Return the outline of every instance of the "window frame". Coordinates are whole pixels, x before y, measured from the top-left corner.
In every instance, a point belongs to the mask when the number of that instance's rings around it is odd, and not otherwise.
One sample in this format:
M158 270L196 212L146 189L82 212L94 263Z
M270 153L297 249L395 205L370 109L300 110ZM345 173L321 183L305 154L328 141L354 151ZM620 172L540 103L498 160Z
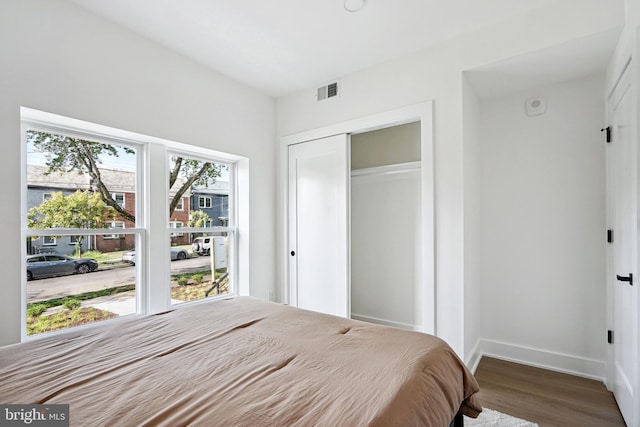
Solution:
M184 222L180 221L170 221L169 226L171 228L174 230L180 229L184 228ZM171 232L171 237L180 237L184 236L184 232L173 232L172 234Z
M28 131L40 131L65 135L76 138L83 138L102 143L136 149L136 227L121 230L118 236L134 235L136 251L141 248L140 252L144 253L145 243L147 232L140 225L144 224L144 219L145 209L143 201L145 197L144 176L144 159L147 147L142 143L134 139L123 138L92 130L95 125L22 107L21 108L21 211L22 248L21 253L26 254L26 240L30 237L42 237L46 236L60 238L82 235L86 237L103 237L107 228L85 229L67 229L63 228L47 229L28 229L27 223L28 184L27 179L27 161L26 144ZM27 284L26 275L22 273L22 293L20 334L22 342L40 339L62 333L72 329L82 329L96 324L94 323L48 332L43 334L27 335L26 321L27 317L26 309L27 303ZM147 297L143 284L144 276L144 271L136 266L135 284L136 306L136 314L144 313L145 301ZM24 255L22 261L22 271L26 271L26 261ZM67 124L71 122L85 125L76 126ZM101 321L108 323L118 319Z
M43 236L42 237L42 246L57 246L57 237L55 236L51 236L45 235ZM49 242L46 241L49 240Z
M124 209L126 204L126 194L121 192L112 192L111 195L113 199L120 207ZM118 196L122 196L122 202L121 204L118 200Z
M202 233L212 233L226 235L228 238L228 252L227 265L229 276L229 291L227 294L211 296L198 300L183 302L176 304L171 304L172 309L173 308L187 304L192 304L212 299L223 298L240 295L241 284L238 282L239 272L239 245L238 241L239 237L238 223L239 219L237 212L239 212L239 190L237 185L238 173L238 164L227 159L224 159L214 155L206 155L194 150L183 150L179 151L167 150L166 164L169 165L171 156L180 156L180 157L226 165L228 167L229 183L229 191L227 198L229 207L228 210L229 221L227 226L212 226L200 228L190 227L185 227L181 228L181 233L185 234ZM198 207L201 198L209 199L210 209L213 205L213 197L209 196L193 195L198 197ZM169 224L167 228L170 238L172 229ZM168 200L166 210L168 214L169 201ZM213 224L215 220L214 218L208 223Z
M125 221L119 220L113 220L108 228L105 229L110 230L124 230L126 229L126 225ZM103 240L107 240L120 239L123 235L124 233L121 233L117 234L110 234L102 235ZM123 227L119 227L115 225L117 223L121 223Z
M169 163L161 161L171 153L231 165L229 176L230 191L234 191L233 204L229 206L229 215L233 217L233 227L210 227L207 232L221 231L233 236L233 243L229 245L229 272L233 287L233 295L249 295L249 243L248 236L250 220L249 209L249 161L247 157L145 135L70 118L25 107L20 107L21 133L21 253L26 254L28 238L39 237L46 235L59 237L78 235L78 229L35 230L27 228L27 153L26 136L28 130L37 130L88 139L98 142L135 148L137 153L135 210L137 222L119 234L134 236L136 252L136 314L159 313L188 304L195 304L215 298L227 298L229 294L185 303L179 306L171 306L168 289L170 282L167 254L170 247L168 205L168 185ZM22 290L20 331L21 341L31 341L65 332L69 329L30 336L26 335L27 280L25 274L21 274ZM94 238L105 234L105 229L82 229L82 235L88 238ZM22 256L20 263L22 271L26 271L26 257ZM180 231L201 233L203 229L185 229ZM95 326L94 323L73 328L77 330ZM102 321L100 325L119 321L116 319Z
M213 205L212 198L211 196L202 196L198 195L198 209L211 209ZM204 203L204 207L202 202L203 200L207 202L209 203Z

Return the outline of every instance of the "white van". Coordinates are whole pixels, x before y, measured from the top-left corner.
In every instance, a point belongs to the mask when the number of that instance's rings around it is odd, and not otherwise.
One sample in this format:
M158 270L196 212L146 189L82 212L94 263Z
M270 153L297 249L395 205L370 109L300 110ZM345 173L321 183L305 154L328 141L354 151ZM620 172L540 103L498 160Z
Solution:
M211 246L213 241L213 243L215 258L215 269L227 268L227 260L226 256L227 246L227 238L224 236L205 236L203 237L197 237L192 243L192 250L199 255L204 255L209 256L211 253Z

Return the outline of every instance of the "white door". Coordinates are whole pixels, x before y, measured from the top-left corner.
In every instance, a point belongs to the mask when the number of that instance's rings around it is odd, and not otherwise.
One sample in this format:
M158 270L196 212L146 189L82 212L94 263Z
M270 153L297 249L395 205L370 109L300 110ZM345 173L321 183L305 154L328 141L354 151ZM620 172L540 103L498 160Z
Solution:
M617 402L628 426L637 425L638 387L637 383L638 369L638 303L637 294L640 283L636 268L637 246L637 214L636 155L633 137L632 102L632 94L630 80L630 70L627 70L609 99L609 105L612 141L608 148L609 207L610 211L609 219L613 221L613 249L610 260L611 265L609 282L612 307L611 307L613 330L612 387Z
M289 241L289 282L290 304L302 308L345 317L350 315L348 260L348 224L349 220L348 203L349 166L348 161L348 134L338 135L289 146L289 208L288 229Z

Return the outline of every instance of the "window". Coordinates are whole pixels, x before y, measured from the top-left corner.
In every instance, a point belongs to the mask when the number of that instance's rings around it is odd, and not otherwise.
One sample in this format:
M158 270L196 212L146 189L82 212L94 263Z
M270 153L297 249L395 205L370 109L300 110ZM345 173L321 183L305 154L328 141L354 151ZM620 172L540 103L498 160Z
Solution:
M142 312L159 313L175 304L239 292L238 277L249 277L238 273L238 254L248 257L247 240L238 245L238 216L247 225L249 215L237 215L237 202L247 203L248 197L236 197L236 188L246 188L247 183L234 182L239 163L242 180L248 177L248 159L180 144L28 109L22 107L24 169L22 185L24 219L22 268L27 270L22 282L27 314L22 325L22 338L52 330L47 325L52 317L40 317L35 305L59 304L66 299L83 299L82 307L71 310L51 310L46 315L63 312L82 320L81 324ZM96 264L89 263L88 274L73 278L78 271L38 273L33 257L54 251L42 242L62 242L66 244L55 247L55 252L61 256L80 252L81 258L97 258ZM215 208L211 193L199 199L194 190L208 185L223 186L229 194L228 211L222 213L210 211L210 217L202 216L197 226L191 223L192 208L200 205ZM82 156L88 153L96 156L98 170L82 169L83 161L65 161L64 156ZM52 275L64 283L64 295L54 294L55 288L46 285ZM104 303L95 297L101 292L118 296L118 304ZM145 162L160 155L167 159L166 167L151 167ZM50 193L49 211L41 207L44 193ZM217 227L219 214L230 217L224 227ZM83 309L94 311L95 318L84 321ZM158 211L163 207L170 210L165 221ZM41 185L47 182L56 183L50 190ZM203 173L194 183L189 179L199 172ZM243 292L247 293L248 282L242 281ZM58 329L72 326L70 322L64 323ZM171 162L180 157L186 162ZM170 264L170 274L164 269ZM171 303L167 294L171 288Z
M110 229L124 229L126 224L122 221L112 221L108 227ZM104 240L105 239L117 239L121 238L121 234L112 234L108 235L103 235Z
M179 229L179 228L183 228L184 224L182 222L176 221L171 221L170 224L170 228ZM183 236L183 233L175 232L170 234L173 237L178 237Z
M56 237L50 236L43 236L43 245L46 246L52 246L57 244L57 242Z
M121 193L113 193L112 196L113 200L121 207L124 208L125 206L125 194Z
M198 207L202 209L205 208L211 208L212 206L212 201L211 197L205 196L199 196L198 199Z
M183 221L170 220L169 229L172 246L172 257L170 283L171 300L173 305L195 300L236 292L233 271L233 258L236 234L235 223L231 222L223 227L212 227L217 221L217 214L229 215L229 209L222 210L217 195L207 196L198 195L194 196L198 209L189 213L188 227L183 227ZM234 169L232 165L206 158L188 156L183 151L179 154L169 154L170 171L180 164L187 164L190 168L171 175L177 177L170 189L170 199L181 196L176 192L188 178L183 172L198 171L200 178L191 185L193 190L224 188L220 191L229 191L229 175L233 174ZM189 268L183 267L186 263L179 263L178 253L184 250L190 252ZM177 218L176 212L170 209L169 216ZM175 232L175 228L182 228L180 233Z
M137 210L132 205L124 212L125 193L136 194L139 176L137 156L141 146L50 124L42 126L41 121L23 121L23 145L26 155L23 204L27 215L23 234L27 242L25 258L26 315L22 333L24 337L73 326L135 313L139 296L138 269L131 267L112 270L107 268L121 263L124 251L135 251L136 242L144 242L144 234L135 228ZM98 298L101 294L126 296L128 302L119 305L105 304ZM83 300L83 305L77 308L61 310L66 300ZM54 252L53 246L61 242L66 243L55 248L55 254L47 255L46 262L40 262L42 257L32 258L32 254ZM90 155L98 168L91 170L82 166ZM118 229L118 234L105 234L105 229ZM49 286L48 281L60 281L62 286ZM30 244L36 236L41 238L41 244ZM111 198L113 207L104 202L103 198ZM101 194L99 179L107 191ZM95 270L102 270L99 283ZM45 314L41 312L40 307L51 309ZM78 258L86 259L80 264L76 263ZM100 254L100 262L92 260Z

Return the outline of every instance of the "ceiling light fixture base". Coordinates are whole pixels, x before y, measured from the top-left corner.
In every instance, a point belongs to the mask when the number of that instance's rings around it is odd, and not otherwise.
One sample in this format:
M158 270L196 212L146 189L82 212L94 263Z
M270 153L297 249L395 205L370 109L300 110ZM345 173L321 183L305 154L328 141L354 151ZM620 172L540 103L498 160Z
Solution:
M353 13L358 11L362 9L365 5L366 4L366 0L344 0L344 9L349 12Z

